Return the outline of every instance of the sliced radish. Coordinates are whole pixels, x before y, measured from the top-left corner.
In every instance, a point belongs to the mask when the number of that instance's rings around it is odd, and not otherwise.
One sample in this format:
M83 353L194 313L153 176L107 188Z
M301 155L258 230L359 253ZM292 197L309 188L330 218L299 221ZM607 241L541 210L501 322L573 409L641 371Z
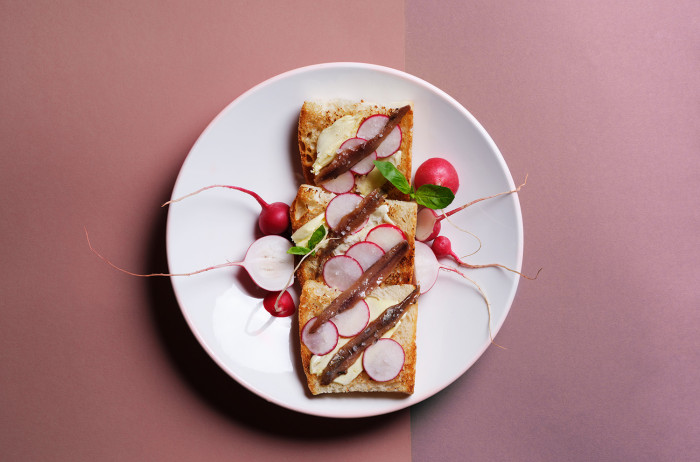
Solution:
M369 322L370 316L370 310L366 300L360 300L360 301L348 309L334 316L331 320L337 327L338 333L341 337L353 337L360 333L365 328Z
M353 188L355 184L355 179L353 173L350 171L346 171L346 172L331 180L324 182L321 186L326 190L332 193L340 194L350 192Z
M374 167L373 161L377 159L376 152L372 152L370 155L351 167L350 171L356 174L364 175L370 172ZM355 147L367 141L367 140L363 138L355 137L347 140L341 144L339 150L350 149Z
M360 138L371 139L380 133L385 126L389 117L385 115L377 114L369 117L362 122L358 129L356 136ZM378 158L385 158L395 153L400 147L402 139L401 128L397 125L385 138L377 149L376 153Z
M441 227L440 223L437 218L437 214L434 210L427 208L422 208L417 215L416 232L415 236L418 241L428 241L433 239L439 235Z
M352 285L362 274L363 270L359 262L353 258L346 255L337 255L327 260L323 268L323 278L325 282L329 287L338 289L344 291Z
M269 235L258 239L251 244L247 251L242 264L255 283L262 288L269 291L280 291L286 289L290 282L290 276L293 272L294 268L294 264L293 255L286 253L291 246L291 242L283 237L276 235Z
M363 368L372 380L380 382L385 382L393 379L399 374L403 367L405 360L405 353L401 345L393 339L387 338L381 338L374 344L366 349L363 355Z
M316 316L308 321L302 330L301 339L302 341L313 354L321 356L329 353L336 347L339 337L338 330L333 322L327 322L321 325L316 332L310 333L311 328L317 319Z
M325 216L326 222L331 229L336 230L337 226L340 222L342 218L352 212L358 206L362 199L360 195L352 193L343 193L345 194L340 194L331 200L326 207Z
M381 257L385 252L379 245L373 242L365 241L354 243L344 254L357 260L364 272Z
M356 164L350 169L353 173L361 175L365 175L371 172L375 168L374 161L377 160L377 152L375 151Z
M394 225L385 223L378 225L370 230L365 240L376 244L386 252L403 240L406 240L406 235L401 229Z
M423 294L429 291L433 286L437 280L439 268L440 266L434 253L430 247L422 242L416 240L414 258L415 266L414 273L416 282L420 287L420 293Z

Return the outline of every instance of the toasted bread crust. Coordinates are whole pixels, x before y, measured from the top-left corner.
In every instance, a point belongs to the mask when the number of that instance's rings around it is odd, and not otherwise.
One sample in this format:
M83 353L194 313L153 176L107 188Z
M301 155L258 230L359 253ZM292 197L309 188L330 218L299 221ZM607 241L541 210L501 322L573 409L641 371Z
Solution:
M313 164L316 159L316 143L321 132L340 118L346 115L360 115L365 118L375 114L388 115L392 108L376 104L338 100L328 102L305 101L301 109L298 126L298 142L303 175L307 184L315 184L312 169ZM402 133L402 139L400 149L402 153L400 161L397 167L410 182L412 167L412 160L413 110L411 109L402 119L399 125ZM407 200L408 197L387 183L387 191L391 199Z
M415 235L417 211L417 205L413 202L385 200L389 210L388 215L395 224L406 234L409 245L408 254L400 261L395 270L386 280L385 284L414 284L414 269ZM324 213L326 206L336 194L329 193L318 187L307 185L301 185L290 209L290 217L293 231L297 230L319 214ZM296 275L302 285L309 280L323 281L318 272L318 259L314 257L307 257L297 271Z
M391 337L401 345L404 350L405 358L403 369L396 378L386 382L378 382L371 380L367 374L363 372L349 384L345 385L334 382L326 386L320 385L320 378L309 371L312 354L301 340L301 358L309 389L313 395L325 393L372 392L395 392L409 394L413 393L415 384L416 346L415 342L417 319L417 304L413 304L402 318L398 327ZM299 306L299 333L309 320L320 313L340 292L316 281L309 281L303 285ZM380 287L370 294L381 297L386 294L402 298L408 295L416 286L410 285L395 285Z

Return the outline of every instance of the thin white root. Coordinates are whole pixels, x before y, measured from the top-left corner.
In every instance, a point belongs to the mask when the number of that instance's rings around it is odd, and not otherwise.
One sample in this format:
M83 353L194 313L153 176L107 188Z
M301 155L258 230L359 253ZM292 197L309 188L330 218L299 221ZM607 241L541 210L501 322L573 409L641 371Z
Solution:
M486 303L488 316L488 324L489 338L491 343L497 347L506 350L507 348L500 345L494 341L492 333L492 315L490 302L485 292L477 282L465 275L461 272L453 268L445 266L440 266L440 270L441 269L452 272L458 274L472 283L478 290Z

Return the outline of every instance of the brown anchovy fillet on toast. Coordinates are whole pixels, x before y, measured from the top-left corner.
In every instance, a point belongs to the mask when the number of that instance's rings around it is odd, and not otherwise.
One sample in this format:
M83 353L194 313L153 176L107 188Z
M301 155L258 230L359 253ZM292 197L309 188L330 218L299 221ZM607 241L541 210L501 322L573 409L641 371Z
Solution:
M375 382L364 371L348 384L333 382L327 385L321 385L321 376L310 372L311 359L313 355L301 341L301 359L310 392L314 395L325 393L370 392L393 392L405 394L413 394L415 382L416 352L416 344L415 340L417 320L417 304L413 303L406 311L391 337L401 345L405 354L405 360L403 368L397 377L387 382ZM320 313L341 292L316 281L308 281L303 287L300 297L299 310L299 332L309 320ZM369 295L379 298L391 298L399 303L415 289L414 285L406 284L404 285L388 285L377 288Z
M414 258L417 206L415 202L398 201L386 199L384 203L388 209L387 214L390 220L405 233L409 246L408 254L403 258L395 270L386 280L386 284L411 284L414 280ZM296 231L318 215L324 213L327 205L336 195L325 191L321 188L308 185L301 185L290 209L290 214L292 230ZM319 268L319 255L306 258L297 271L296 275L301 285L308 280L316 280L323 282L321 272ZM342 245L335 253L342 253ZM352 234L349 239L357 239Z
M316 150L318 138L323 130L345 115L360 115L365 118L376 114L389 115L396 109L404 105L398 104L391 107L367 103L362 101L356 102L344 100L333 100L331 101L305 101L301 109L298 124L298 143L303 174L306 184L315 184L315 175L312 169L317 154ZM399 149L401 152L400 161L397 166L407 179L411 180L412 165L411 161L412 155L413 113L412 107L409 106L409 110L401 119L399 124L402 134L402 141ZM391 184L386 183L389 198L407 200L407 196L394 188ZM375 176L378 172L369 174Z

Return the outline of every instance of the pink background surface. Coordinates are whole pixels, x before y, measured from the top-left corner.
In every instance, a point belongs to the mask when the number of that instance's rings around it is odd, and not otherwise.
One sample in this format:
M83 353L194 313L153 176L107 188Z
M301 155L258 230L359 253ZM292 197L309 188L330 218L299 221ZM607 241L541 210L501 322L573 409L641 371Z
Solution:
M9 460L156 460L309 459L330 448L337 460L688 460L700 451L700 317L697 185L700 179L698 9L697 2L512 2L495 6L490 2L445 2L441 8L415 0L379 3L257 2L147 2L0 2L0 67L2 166L0 170L3 256L0 315L0 449ZM142 272L165 270L163 201L168 198L182 161L203 128L230 101L258 82L295 67L330 61L369 62L406 70L448 91L479 119L499 146L516 180L529 173L528 184L520 196L525 226L525 272L545 268L537 282L523 281L508 319L496 340L508 350L489 349L473 368L445 391L412 409L377 418L352 420L318 419L283 410L247 392L217 368L196 343L182 319L168 281L129 278L106 267L87 249L82 226L118 264Z

